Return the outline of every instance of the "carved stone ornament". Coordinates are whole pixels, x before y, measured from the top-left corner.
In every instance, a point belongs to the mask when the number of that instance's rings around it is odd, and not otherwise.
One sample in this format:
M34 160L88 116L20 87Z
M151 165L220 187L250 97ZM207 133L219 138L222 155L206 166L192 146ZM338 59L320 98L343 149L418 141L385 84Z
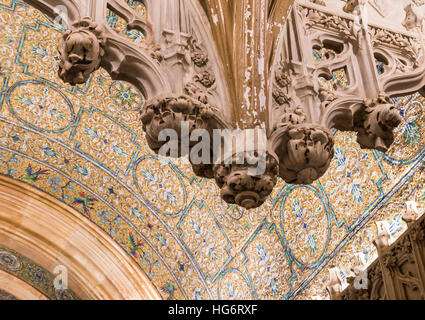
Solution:
M343 7L343 11L347 13L352 13L355 9L355 8L359 6L359 0L347 0L345 6Z
M377 233L375 238L373 242L375 246L376 246L378 250L384 249L389 247L392 239L389 229L389 226L387 221L377 221L376 223L377 229Z
M291 100L290 96L283 91L283 90L279 88L275 88L275 89L272 94L275 101L280 105L282 105L286 103L289 103Z
M196 41L192 39L191 44L192 50L191 57L193 62L197 67L201 68L207 65L209 58L207 54L203 51L199 45L197 45Z
M419 211L417 207L417 203L414 201L407 201L406 204L406 211L402 218L405 223L410 224L414 222L418 219L419 215Z
M280 165L279 174L287 183L294 184L310 184L322 176L327 171L334 156L334 142L333 137L328 130L318 125L310 124L289 124L276 130L272 136L273 148L278 156Z
M425 19L425 5L419 6L413 3L411 3L405 7L405 12L406 14L404 22L403 20L403 25L408 31L412 30L416 28L422 28L423 24L423 20Z
M281 87L286 87L291 84L291 80L287 72L284 68L282 68L282 67L278 69L275 76L276 83Z
M378 257L364 272L368 281L367 286L363 286L359 287L359 282L356 283L348 279L349 285L341 294L330 298L337 299L341 296L343 300L357 300L361 299L374 300L423 300L425 296L425 276L424 272L425 252L425 247L423 242L425 231L425 216L422 216L419 220L408 225L407 231L402 234L394 243L390 244L389 238L388 223L384 222L379 223L378 230L381 240L375 240L378 250ZM364 275L361 280L365 279ZM335 281L329 284L334 284Z
M207 129L211 128L209 123L218 113L216 109L209 105L184 94L180 95L177 94L173 95L167 95L161 96L149 101L146 106L141 112L141 120L146 136L147 141L151 149L157 152L167 141L160 141L160 133L166 129L174 130L178 135L179 141L175 146L179 146L178 156L184 156L180 147L181 143L182 124L188 123L188 130L187 134L190 135L195 129Z
M417 223L416 223L412 226L412 230L411 235L413 241L419 242L423 242L425 239L425 221L422 219L423 220Z
M397 261L398 261L397 257L393 252L389 251L387 252L385 252L382 256L382 261L384 266L389 269L395 269L397 265Z
M299 125L305 123L306 121L306 115L303 110L302 107L294 107L288 106L284 108L284 112L280 115L274 129L282 128L286 128L289 124L295 125Z
M328 292L332 300L340 300L341 298L341 294L343 290L344 284L343 280L341 279L340 270L339 268L335 267L331 268L329 268L329 283L326 289L327 289Z
M161 47L158 45L154 45L151 49L151 55L152 59L153 59L159 62L160 64L164 59L164 57L161 51Z
M200 74L195 76L195 80L201 83L204 87L209 88L213 86L216 80L216 78L210 72L206 71L205 71Z
M331 1L315 0L268 0L206 1L164 0L146 2L146 15L138 16L125 0L75 0L62 1L72 14L71 21L76 21L59 42L60 61L59 74L64 81L73 85L86 82L92 72L102 66L114 80L129 81L142 92L147 102L141 113L141 126L151 149L157 153L166 143L163 130L168 129L175 131L175 150L169 150L170 157L190 156L200 142L187 139L196 129L205 129L210 133L217 129L240 130L247 132L255 128L262 128L266 136L265 149L221 149L228 161L212 159L207 163L196 163L190 159L195 175L216 179L226 202L249 208L259 207L274 188L278 176L290 184L310 184L325 174L334 156L333 129L356 132L361 147L386 152L394 141L394 130L402 121L399 111L388 98L410 94L425 87L425 57L420 39L405 29L422 27L422 5L416 2L406 9L405 28L399 20L396 27L382 24L387 8L382 1L346 0L344 12ZM127 22L130 27L143 32L145 42L137 44L108 27L107 7ZM248 158L264 157L264 172L252 174L253 167L248 160L238 161L241 155ZM57 0L24 0L42 7L52 17ZM362 17L368 4L381 8L380 19L371 14L367 24ZM386 66L377 73L377 61ZM213 155L216 151L212 143L208 147ZM343 81L330 81L344 75Z
M370 298L370 294L368 290L366 289L357 289L354 285L356 278L354 277L349 277L348 276L347 281L349 285L347 289L343 291L340 295L341 296L341 300L369 300Z
M104 49L106 41L102 29L90 17L86 17L73 24L71 29L66 31L61 38L58 46L58 50L60 54L59 75L62 80L73 85L85 83L89 78L91 74L99 68L104 53Z
M375 149L386 153L394 141L394 129L398 127L402 120L398 109L391 103L389 98L381 96L379 98L366 101L364 107L355 113L353 123L354 121L354 129L358 134L357 140L361 147L367 149Z
M319 92L319 98L321 102L321 105L322 109L326 109L331 103L338 99L338 96L334 93L330 91L326 88L322 87L320 87Z
M278 172L278 161L275 155L269 153L265 153L261 155L244 152L244 154L234 154L231 160L232 164L221 164L214 166L214 174L216 182L221 189L221 195L224 201L230 204L236 204L248 209L256 208L262 205L273 189L277 182ZM254 169L254 165L249 164L257 161L249 161L251 156L265 162L265 170L260 174L253 174L249 172L249 168ZM245 159L243 164L238 164L238 158Z

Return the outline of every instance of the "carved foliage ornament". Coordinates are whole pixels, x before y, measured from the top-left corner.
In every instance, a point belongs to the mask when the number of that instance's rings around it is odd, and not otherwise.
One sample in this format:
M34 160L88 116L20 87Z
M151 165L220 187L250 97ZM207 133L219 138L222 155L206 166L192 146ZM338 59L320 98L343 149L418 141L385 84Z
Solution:
M357 140L362 148L371 149L375 149L386 153L394 141L394 137L393 130L401 123L402 119L398 109L393 105L388 97L380 96L379 98L366 101L363 107L354 114L354 129L358 134Z
M345 19L335 15L329 15L314 9L302 8L301 12L303 15L303 20L306 20L305 25L307 29L311 29L314 26L318 26L322 28L328 29L332 29L340 33L347 39L356 41L357 37L353 27L354 23L350 20Z
M280 161L280 171L279 175L288 183L295 184L310 184L322 176L327 171L334 156L334 142L332 134L326 129L318 125L310 124L288 124L277 129L272 137L273 149L276 151ZM299 116L294 114L293 117L299 119Z
M146 106L141 112L141 119L148 143L151 149L157 152L167 141L160 141L160 133L165 129L173 129L177 134L181 134L182 130L182 125L184 122L188 123L188 135L197 129L209 129L210 127L208 122L217 114L217 110L213 107L209 105L184 94L180 95L177 94L173 95L165 95L154 99L148 102ZM178 156L184 156L180 147L178 151ZM181 141L179 141L178 146L181 146ZM181 135L178 140L181 140Z
M90 17L86 17L73 24L71 29L65 32L59 42L58 49L60 54L59 77L65 82L73 85L85 83L93 72L99 68L104 53L104 49L106 41L102 30Z
M236 204L248 209L256 208L262 205L265 201L267 197L272 191L277 182L278 172L278 161L275 155L270 153L258 154L249 154L254 152L245 152L242 154L233 154L231 164L220 164L214 166L214 174L216 182L221 189L221 195L224 201L231 204ZM260 162L264 160L265 169L264 174L254 175L249 172L250 163ZM238 164L238 158L246 159L243 164ZM249 161L251 156L256 157L256 161Z
M141 121L149 147L157 153L165 145L173 146L165 140L171 136L163 133L166 128L176 134L176 150L169 150L169 155L177 157L184 156L193 151L198 142L188 139L196 129L205 129L210 133L215 129L234 129L240 127L247 131L257 124L267 129L267 150L262 154L259 149L249 150L223 150L230 162L218 162L214 159L206 164L192 164L195 173L201 177L214 178L221 189L224 201L248 208L259 207L272 191L279 176L290 184L310 184L322 176L327 171L334 156L334 140L329 123L345 121L343 128L358 132L358 141L363 148L374 148L385 152L394 141L393 131L402 119L385 94L378 97L379 91L354 85L348 90L337 88L331 91L321 86L318 77L318 68L333 70L325 64L313 70L309 61L305 60L317 43L311 42L312 33L319 33L344 47L341 54L329 54L324 63L330 64L334 59L352 75L371 74L353 71L354 62L372 58L365 48L369 46L402 46L406 52L412 47L409 41L390 32L373 29L372 43L353 44L368 40L353 29L355 21L320 10L318 6L304 7L296 3L292 11L293 19L288 19L284 27L288 29L286 34L295 34L292 28L301 23L306 31L284 40L286 50L277 50L276 60L267 66L259 63L268 59L257 59L255 51L249 61L233 61L236 68L271 69L269 73L252 73L241 70L238 74L249 75L251 94L238 94L239 84L230 86L232 77L224 81L217 72L220 66L227 65L222 61L214 63L194 35L182 30L182 25L166 33L183 41L163 52L158 44L153 44L140 50L149 50L150 59L142 59L150 73L161 75L161 79L150 87L158 88L158 84L166 84L163 90L153 90L148 96L148 102L141 112ZM99 68L107 50L108 60L117 51L106 47L106 37L102 29L90 18L84 18L75 23L63 36L59 45L61 59L59 74L64 81L74 85L86 82L92 72ZM338 102L344 99L344 92L349 91L355 97L359 96L376 97L359 104L338 106ZM265 169L261 174L250 174L251 164L246 159L259 157L264 159ZM108 70L115 78L128 76L120 73L124 70L129 73L134 60L126 59L126 68ZM241 105L239 99L255 97L243 112L236 108ZM259 86L266 82L269 75L272 79L270 88L265 88L257 95ZM375 61L362 61L361 65L375 66ZM257 11L252 13L261 18L261 7L256 5ZM213 106L209 100L226 104L220 107ZM108 61L103 61L106 68L115 65ZM253 27L262 27L254 18ZM180 59L184 54L184 63L173 63ZM148 78L138 67L142 79ZM260 49L260 39L253 39ZM226 123L233 116L233 125ZM272 112L265 112L266 108L274 108ZM178 85L173 86L171 81L179 81ZM342 109L343 115L338 117L338 111ZM242 154L245 161L237 161ZM204 37L200 43L207 43ZM269 113L273 119L266 119ZM270 95L270 105L266 98ZM213 144L208 147L213 151ZM124 42L123 49L128 48ZM247 3L253 0L242 0ZM337 119L333 122L334 113Z

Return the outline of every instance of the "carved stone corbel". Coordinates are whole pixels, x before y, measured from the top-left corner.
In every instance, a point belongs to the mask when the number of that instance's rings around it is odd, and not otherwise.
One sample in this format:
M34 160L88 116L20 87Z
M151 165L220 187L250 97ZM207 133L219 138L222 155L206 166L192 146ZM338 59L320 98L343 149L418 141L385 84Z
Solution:
M86 17L74 23L73 22L71 29L65 32L61 38L58 46L58 50L60 54L59 75L63 81L72 85L85 83L93 72L97 70L100 66L101 60L105 53L104 49L106 43L106 39L102 29L90 17Z
M390 101L389 97L380 96L378 98L365 101L364 107L356 111L353 118L354 131L358 133L357 141L362 148L379 150L386 153L394 141L394 129L398 127L402 120L399 112L395 106Z
M328 130L318 125L310 124L297 124L301 117L295 113L286 114L286 120L289 120L286 125L281 125L273 134L271 138L272 146L279 158L279 176L288 183L293 184L310 184L322 176L327 170L334 156L334 142L333 137Z
M165 141L160 141L160 135L162 131L166 129L173 130L178 134L179 140L177 145L179 148L177 152L179 157L187 155L180 147L185 140L181 135L183 128L183 124L187 122L189 136L196 129L212 130L221 128L219 121L219 113L218 109L210 105L205 101L201 101L184 94L168 94L153 99L149 101L141 112L141 120L148 144L153 151L158 152L161 147L167 142Z

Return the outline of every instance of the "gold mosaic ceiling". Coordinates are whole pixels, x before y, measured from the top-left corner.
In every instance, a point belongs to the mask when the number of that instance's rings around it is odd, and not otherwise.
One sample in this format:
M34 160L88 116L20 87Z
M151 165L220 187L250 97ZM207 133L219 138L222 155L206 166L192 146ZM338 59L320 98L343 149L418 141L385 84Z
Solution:
M395 237L406 228L401 219L405 200L417 200L421 209L424 205L422 163L424 152L424 99L417 95L394 100L405 120L398 130L396 143L387 154L359 149L353 134L335 132L335 158L330 169L323 178L309 186L293 186L280 182L262 208L248 211L224 203L214 182L195 177L187 159L175 161L153 155L145 142L138 116L145 103L142 93L128 83L112 80L104 70L97 71L86 84L76 87L67 86L57 77L58 57L56 45L63 30L41 13L18 0L0 0L0 174L25 182L51 195L75 209L102 229L130 255L150 279L164 299L296 299L326 298L327 269L332 265L339 266L346 275L351 266L354 253L362 253L369 262L376 255L372 242L375 232L374 221L387 220ZM143 42L143 36L129 30L111 13L108 22L135 42ZM129 1L136 10L143 10L143 5L137 1ZM344 81L344 74L338 75L332 81Z

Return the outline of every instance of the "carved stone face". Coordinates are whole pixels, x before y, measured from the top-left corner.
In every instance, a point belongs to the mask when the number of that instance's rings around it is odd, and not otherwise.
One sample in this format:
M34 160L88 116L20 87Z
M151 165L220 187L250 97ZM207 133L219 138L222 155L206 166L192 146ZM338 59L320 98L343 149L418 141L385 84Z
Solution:
M386 100L382 100L380 97L377 102L372 104L355 116L354 122L356 131L358 132L358 136L357 140L362 148L373 149L386 153L394 141L393 130L401 123L402 119L398 110Z
M101 59L104 53L103 49L101 45L103 39L101 36L101 31L97 30L97 25L88 18L85 18L75 24L73 31L69 30L63 36L60 41L58 48L61 60L59 67L59 75L63 81L72 85L85 83L89 78L91 73L98 69L100 65Z
M286 130L282 131L283 134L276 150L280 161L280 175L287 183L294 184L310 184L322 176L328 168L334 155L333 140L331 134L326 130L318 126L310 125L297 125L295 126L289 126Z
M357 6L359 5L359 1L357 0L347 0L347 2L343 9L344 12L348 13L352 13Z
M156 152L167 142L159 140L160 133L165 129L172 130L176 133L179 140L176 145L179 149L178 155L182 156L180 148L180 142L183 123L188 124L189 134L194 131L192 130L203 128L205 125L204 120L194 112L195 107L194 102L188 97L181 96L179 97L165 97L156 99L149 103L141 113L141 119L146 136L147 141L150 147Z
M278 168L277 158L267 153L266 160L266 169L264 174L254 176L249 173L249 165L247 164L242 165L232 164L223 164L214 166L214 173L216 181L221 189L221 195L223 200L230 204L236 204L247 209L257 208L263 204L267 197L272 191L277 182Z
M296 108L294 108L292 112L288 112L284 113L279 122L281 124L285 124L290 123L296 125L304 123L306 121L306 117L304 112L303 112L302 108L298 107Z

